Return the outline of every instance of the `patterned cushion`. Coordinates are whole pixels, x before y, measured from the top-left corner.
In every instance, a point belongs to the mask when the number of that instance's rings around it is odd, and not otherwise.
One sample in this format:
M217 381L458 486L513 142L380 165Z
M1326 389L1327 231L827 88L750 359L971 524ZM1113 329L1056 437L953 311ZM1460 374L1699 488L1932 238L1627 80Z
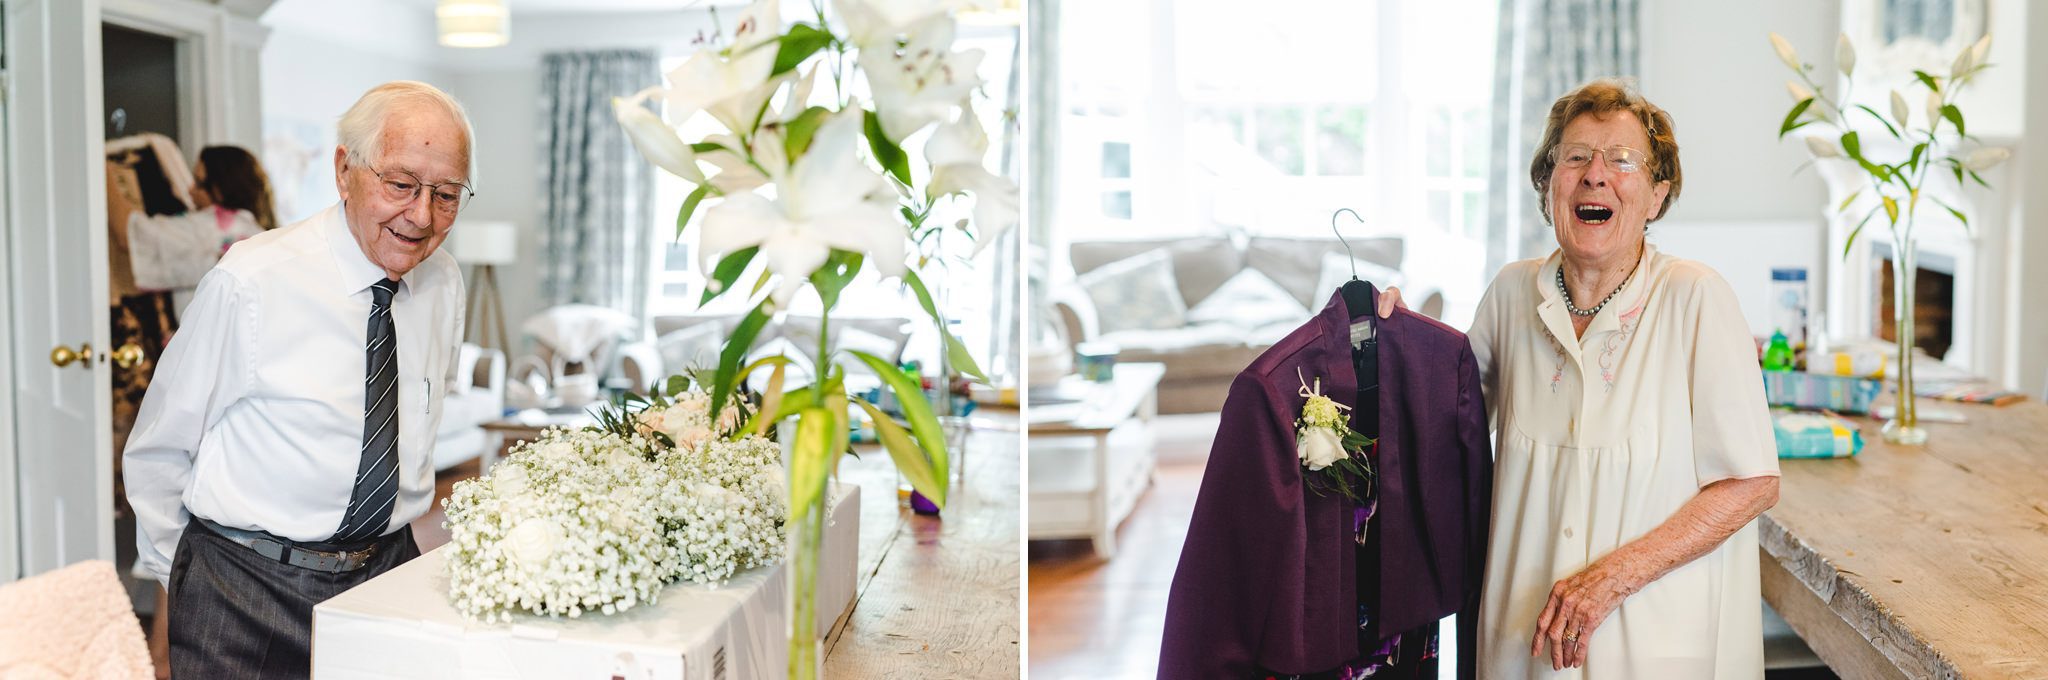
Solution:
M1105 265L1080 277L1078 282L1087 292L1098 313L1099 332L1106 334L1130 330L1157 330L1185 326L1187 308L1175 281L1170 254L1161 248Z
M1270 278L1256 270L1244 269L1233 276L1202 301L1187 312L1187 319L1191 324L1210 323L1224 323L1246 328L1255 328L1278 322L1292 321L1296 324L1306 321L1311 315L1295 298Z

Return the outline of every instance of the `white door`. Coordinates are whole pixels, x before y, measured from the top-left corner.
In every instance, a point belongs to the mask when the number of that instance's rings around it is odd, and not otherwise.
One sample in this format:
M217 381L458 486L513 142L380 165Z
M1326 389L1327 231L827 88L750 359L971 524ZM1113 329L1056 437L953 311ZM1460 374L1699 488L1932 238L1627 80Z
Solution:
M12 439L13 463L11 526L17 551L0 576L31 576L85 559L113 559L108 347L104 159L100 84L101 8L100 0L5 0L7 90L5 210L9 236L4 266L7 365L4 369L10 390L1 400L11 401ZM60 368L59 347L81 356Z

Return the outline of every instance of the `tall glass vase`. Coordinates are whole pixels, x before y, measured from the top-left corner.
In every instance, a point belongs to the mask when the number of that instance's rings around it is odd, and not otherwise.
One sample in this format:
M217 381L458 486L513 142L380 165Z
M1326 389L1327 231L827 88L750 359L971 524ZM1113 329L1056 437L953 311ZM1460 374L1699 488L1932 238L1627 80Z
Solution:
M1887 442L1909 445L1925 444L1929 434L1918 424L1914 375L1914 346L1916 338L1915 310L1916 302L1917 256L1908 225L1908 236L1894 242L1893 290L1895 323L1894 334L1898 353L1896 382L1897 394L1894 417L1883 426L1882 435Z
M822 644L817 629L816 587L826 513L823 500L800 516L791 517L795 523L790 563L790 573L794 581L791 626L791 644L787 677L793 680L815 680L822 677Z

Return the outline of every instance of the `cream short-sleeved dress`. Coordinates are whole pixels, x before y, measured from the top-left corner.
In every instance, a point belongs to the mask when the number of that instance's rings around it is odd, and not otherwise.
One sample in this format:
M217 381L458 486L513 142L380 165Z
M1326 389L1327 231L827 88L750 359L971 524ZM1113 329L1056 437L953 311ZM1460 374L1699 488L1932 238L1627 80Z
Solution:
M1548 656L1530 657L1536 623L1553 584L1661 524L1705 486L1718 480L1778 475L1779 471L1756 352L1732 289L1719 274L1699 263L1664 255L1648 245L1633 279L1594 319L1582 338L1576 338L1555 279L1562 255L1510 263L1487 289L1469 335L1481 372L1495 435L1495 487L1480 621L1479 678L1695 679L1759 679L1763 676L1758 545L1753 522L1718 548L1629 596L1589 637L1584 667L1552 672Z

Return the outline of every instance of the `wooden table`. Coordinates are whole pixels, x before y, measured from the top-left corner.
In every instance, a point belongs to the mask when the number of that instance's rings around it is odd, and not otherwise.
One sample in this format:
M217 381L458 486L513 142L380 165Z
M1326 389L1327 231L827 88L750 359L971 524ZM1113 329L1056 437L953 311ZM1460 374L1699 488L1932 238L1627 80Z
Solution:
M1078 396L1077 402L1050 405L1034 402L1029 426L1031 499L1028 539L1091 538L1097 555L1107 560L1114 555L1116 529L1129 516L1143 492L1151 485L1156 461L1150 427L1157 412L1157 387L1164 373L1163 363L1118 364L1112 382L1097 384L1070 379L1064 386Z
M965 445L970 449L940 517L919 516L897 502L898 477L888 455L875 446L860 447L862 458L844 458L839 466L840 481L862 486L859 569L853 610L826 638L826 677L901 680L925 678L1012 678L1020 676L1020 434L1015 413L976 416Z
M1760 519L1764 597L1832 668L1843 677L2048 678L2048 407L2031 401L2000 408L1921 400L1920 410L1958 410L1970 420L1965 424L1922 423L1931 435L1924 447L1899 447L1882 441L1880 420L1860 419L1866 449L1853 459L1784 460L1780 502Z

